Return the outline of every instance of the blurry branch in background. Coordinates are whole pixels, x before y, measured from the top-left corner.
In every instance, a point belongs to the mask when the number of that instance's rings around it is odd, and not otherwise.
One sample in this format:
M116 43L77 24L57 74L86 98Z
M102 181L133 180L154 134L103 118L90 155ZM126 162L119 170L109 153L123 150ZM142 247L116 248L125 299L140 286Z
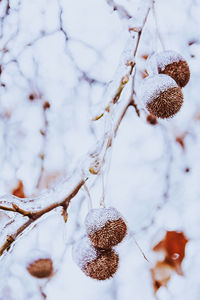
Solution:
M113 11L117 11L121 19L122 18L131 19L132 17L124 7L118 4L113 0L106 0L108 5L112 7Z
M110 132L104 134L104 141L99 140L100 147L98 146L96 150L90 153L83 161L88 163L85 168L80 170L76 168L70 178L65 178L57 185L52 189L34 198L26 198L22 199L14 196L4 196L0 198L0 209L5 211L17 213L28 219L27 221L17 229L14 233L10 234L5 237L5 243L0 248L0 255L5 254L17 239L32 224L42 216L58 207L62 207L63 209L62 215L66 223L67 219L67 210L70 203L89 178L91 179L91 185L94 184L96 175L100 172L104 164L107 152L107 151L112 145L112 138L116 135L121 122L123 119L129 106L133 105L139 117L139 111L133 99L134 91L132 91L131 96L121 102L119 107L117 105L121 98L122 93L131 77L134 83L135 75L135 60L142 33L150 11L149 7L141 21L141 26L135 30L131 28L129 33L134 33L134 36L130 38L132 47L130 57L124 62L125 66L120 65L119 68L125 67L125 76L117 71L116 81L120 82L115 90L114 95L106 106L104 112L95 118L96 121L103 117L110 123L114 117L114 124L111 135ZM46 134L48 123L46 116L46 111L49 107L48 104L44 104L43 108L45 125L44 123L44 138ZM62 26L62 9L60 12L60 28L64 34L67 41L68 37ZM125 13L121 6L117 6L115 5L113 9L118 11L119 15L124 14ZM97 157L98 159L98 168L96 169L90 166L95 166ZM43 162L42 160L41 172L40 176L41 178L43 171ZM115 110L115 107L118 107L117 116L114 114ZM113 5L115 1L108 1L108 3ZM40 183L40 178L38 179L38 186ZM129 15L126 16L129 20Z
M43 137L43 146L40 154L41 164L40 173L37 184L36 183L36 188L39 188L41 184L42 179L44 171L44 164L45 152L47 136L48 126L47 111L50 107L50 103L46 101L45 101L42 106L43 116L44 123L43 125L43 129L40 130L40 133Z
M72 63L73 63L76 70L80 73L80 77L79 78L80 80L84 80L90 84L96 83L100 85L104 85L105 83L94 78L90 76L83 70L78 66L72 53L68 45L69 40L73 40L73 38L69 36L69 35L64 28L63 21L63 9L58 0L59 12L59 32L60 30L63 34L65 39L65 50L67 54L70 58ZM84 45L90 48L94 51L97 52L98 55L100 55L95 49L86 43L82 41L81 41ZM78 40L74 39L76 40L74 41L81 42Z

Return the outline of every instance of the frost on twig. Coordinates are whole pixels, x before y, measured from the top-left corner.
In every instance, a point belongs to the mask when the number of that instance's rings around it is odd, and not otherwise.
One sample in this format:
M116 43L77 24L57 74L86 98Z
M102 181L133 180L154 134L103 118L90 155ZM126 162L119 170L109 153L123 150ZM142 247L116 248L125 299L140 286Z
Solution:
M73 171L71 176L65 178L53 188L43 193L36 197L25 198L23 199L13 196L4 196L0 198L0 209L9 212L12 216L13 221L5 225L1 237L1 242L0 255L4 254L24 231L32 224L42 216L60 206L66 211L70 202L75 196L88 179L89 183L89 186L93 186L96 179L93 175L100 172L106 160L107 151L112 144L112 139L116 134L119 126L125 114L127 109L132 102L128 89L125 92L125 89L133 72L135 64L135 58L143 28L149 12L149 8L148 8L139 32L135 31L135 36L131 36L128 41L118 68L116 74L113 79L112 83L108 86L104 102L106 104L104 112L94 118L98 122L99 119L104 118L104 134L99 141L97 148L85 156L80 164L81 167ZM50 107L43 106L44 120L45 128L42 135L45 137L48 123L46 116L46 109ZM68 40L67 35L63 28L62 21L62 9L60 12L60 29ZM40 176L42 176L43 168L43 158L42 160L41 172ZM67 220L67 213L63 214L65 221ZM24 217L19 221L18 214ZM126 95L123 100L120 101L122 95ZM40 183L40 178L38 180L38 186Z
M188 238L183 267L184 278L178 279L171 276L169 290L176 285L175 280L187 280L195 267L194 260L198 261L195 248L198 241L198 202L199 188L196 180L199 170L197 162L199 155L199 106L197 77L199 79L199 59L197 29L199 4L195 1L184 1L181 6L172 0L168 2L147 0L61 1L54 0L18 1L0 1L1 34L0 91L1 95L0 116L0 191L0 221L1 225L0 246L1 275L0 284L0 299L11 299L47 299L52 297L52 291L61 299L66 295L74 299L94 299L97 293L100 298L118 299L126 298L127 292L143 300L153 295L153 282L147 283L145 290L141 288L141 278L150 277L150 270L153 262L150 246L153 234L162 227L166 231L183 232ZM120 264L116 276L98 288L99 284L86 277L73 261L72 248L85 233L85 217L95 209L106 210L109 206L114 207L126 218L128 233L121 243L116 246ZM183 89L184 103L181 110L173 119L164 120L146 113L139 98L139 89L151 73L148 68L149 58L162 52L155 72L177 72L166 66L179 62L164 59L162 50L164 43L168 50L178 51L188 62L192 76L188 86ZM178 259L176 244L175 251L155 266L152 275L156 289L160 283L164 286L172 266ZM107 248L105 243L112 235L116 222L110 220L89 235L94 247ZM109 258L106 254L97 263L93 260L89 267L85 265L83 271L92 278L105 279L109 277L92 271L93 267L104 269L103 261ZM44 279L28 268L35 262L36 272L42 260L50 259L54 266ZM143 89L143 100L152 98L150 86ZM158 278L163 271L167 271L162 281ZM112 232L108 235L103 235L109 226ZM197 266L190 283L195 281ZM164 297L165 287L158 290ZM121 280L126 281L126 289L121 284ZM74 290L73 281L79 288ZM110 255L118 260L116 255Z

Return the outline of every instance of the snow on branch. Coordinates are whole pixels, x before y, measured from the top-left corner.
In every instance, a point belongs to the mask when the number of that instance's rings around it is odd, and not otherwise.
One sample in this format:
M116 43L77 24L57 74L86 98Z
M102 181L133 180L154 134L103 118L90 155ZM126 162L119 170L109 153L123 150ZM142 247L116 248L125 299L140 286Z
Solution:
M129 26L131 35L123 52L121 61L112 82L108 85L104 103L106 103L104 110L94 117L92 121L96 122L100 119L104 118L105 128L103 139L98 141L96 149L91 151L81 160L78 168L76 167L70 176L65 178L54 187L35 197L21 198L11 195L5 195L0 198L0 209L9 212L14 213L15 219L6 226L2 232L0 251L0 255L4 255L17 240L35 221L40 219L44 215L59 207L63 207L63 215L66 222L67 220L67 209L71 201L88 180L89 187L94 185L105 163L108 150L112 145L112 140L116 135L121 122L130 104L134 106L139 116L139 111L134 101L134 90L130 95L128 87L134 79L134 70L136 63L135 59L140 41L143 29L150 11L150 7L147 7L145 14L141 14L141 25L136 27L140 29L135 31L133 26ZM132 25L132 20L128 13L120 6L115 5L114 1L108 1L108 4L113 6L114 10L118 11L120 16L125 15ZM67 35L64 30L62 24L62 10L60 13L60 28L67 40ZM24 219L18 226L17 219L17 215L22 215ZM126 98L121 96L125 94Z

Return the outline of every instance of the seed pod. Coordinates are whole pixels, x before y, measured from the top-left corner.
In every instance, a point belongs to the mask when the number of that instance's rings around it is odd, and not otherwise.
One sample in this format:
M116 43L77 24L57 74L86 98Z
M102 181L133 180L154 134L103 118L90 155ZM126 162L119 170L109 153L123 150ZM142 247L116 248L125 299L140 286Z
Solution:
M127 232L127 227L120 213L114 208L110 207L111 208L104 208L92 209L88 214L85 219L86 231L93 245L98 248L103 249L110 249L114 246L121 242L125 236Z
M30 263L27 267L28 272L33 276L39 278L45 278L50 276L53 272L53 264L51 259L49 258L40 258L42 259L38 259Z
M104 280L108 279L113 276L116 272L118 268L119 260L118 254L113 250L100 250L94 247L93 246L90 241L88 237L84 237L78 243L77 242L73 248L73 258L76 263L86 275L94 279L100 280Z
M190 78L190 70L188 64L184 58L178 53L174 51L162 51L164 52L157 53L151 56L149 60L148 61L149 68L148 68L150 73L157 74L155 73L170 75L168 76L172 77L181 88L185 86L188 82Z
M156 75L148 77L144 80L141 89L140 93L140 97L149 113L159 118L168 118L174 116L180 109L183 103L183 95L181 90L173 79L169 76L162 74Z

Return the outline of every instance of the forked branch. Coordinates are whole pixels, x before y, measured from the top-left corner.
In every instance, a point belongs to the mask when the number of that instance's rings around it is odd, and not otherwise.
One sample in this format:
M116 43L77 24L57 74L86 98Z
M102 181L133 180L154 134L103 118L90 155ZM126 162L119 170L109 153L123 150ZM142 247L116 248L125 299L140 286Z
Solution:
M39 201L40 197L22 199L12 196L5 196L0 198L0 209L6 211L14 212L28 218L28 220L12 234L7 237L5 242L0 249L0 255L4 254L24 231L32 224L41 217L51 211L58 207L63 207L63 216L65 221L67 221L67 210L71 201L77 194L81 188L89 178L94 178L95 173L89 172L90 166L89 164L79 177L77 174L78 170L74 170L75 178L74 182L70 186L70 191L67 196L65 196L67 188L66 187L67 178L63 180L60 184L53 189L52 193L55 197L51 195L52 201L45 203L45 201ZM116 91L107 105L104 112L98 116L94 120L98 120L103 117L109 117L115 108L121 97L123 91L131 77L134 82L135 76L135 66L136 64L135 59L137 52L143 29L147 20L150 9L149 7L143 19L140 29L138 31L134 31L134 45L132 50L131 48L131 56L129 60L125 62L127 73L121 77L119 85L116 90ZM125 115L127 110L130 105L134 106L138 115L139 115L137 107L133 99L133 90L131 96L120 106L121 110L115 120L115 124L113 130L114 136L116 136L119 127ZM99 150L103 151L103 155L97 152L102 159L100 166L102 167L105 160L107 150L112 144L112 140L108 140L105 148ZM51 191L47 191L45 196L47 199ZM133 29L129 30L132 34ZM40 196L43 200L44 195Z

